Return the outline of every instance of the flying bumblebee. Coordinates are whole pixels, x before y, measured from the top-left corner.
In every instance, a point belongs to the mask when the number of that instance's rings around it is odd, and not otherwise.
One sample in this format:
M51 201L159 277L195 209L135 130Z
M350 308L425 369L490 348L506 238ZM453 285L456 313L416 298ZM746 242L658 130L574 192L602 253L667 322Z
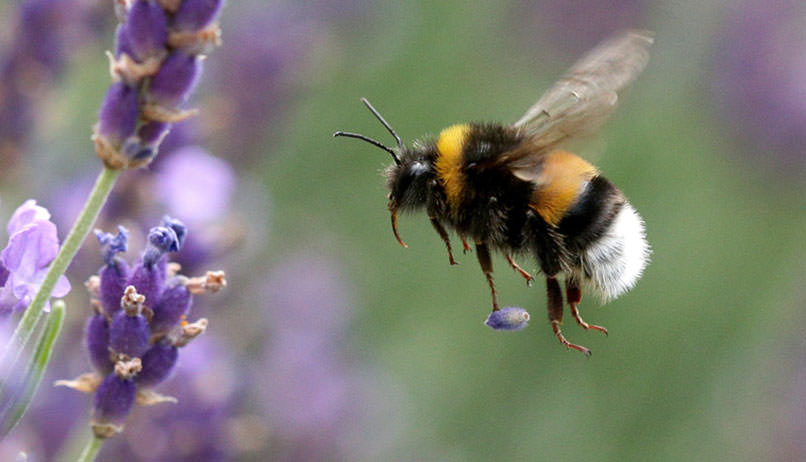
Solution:
M386 170L392 228L397 241L406 248L397 230L398 212L425 209L433 227L445 243L450 263L455 264L448 228L458 234L466 252L471 239L492 295L492 311L499 311L490 251L498 251L530 283L534 278L517 264L512 256L528 254L534 256L547 281L548 316L555 335L563 345L590 355L590 349L568 342L560 329L563 313L563 295L557 276L564 275L566 300L578 325L608 334L606 328L584 322L579 312L583 286L597 292L604 301L614 299L634 286L648 263L650 250L646 240L644 222L620 190L598 172L597 168L571 152L559 149L566 141L595 132L616 106L619 92L634 80L647 64L653 33L629 29L612 36L585 55L514 124L480 123L457 124L444 129L435 140L417 141L409 148L367 99L361 100L398 142L394 148L361 134L338 131L334 135L360 139L388 152L395 162Z

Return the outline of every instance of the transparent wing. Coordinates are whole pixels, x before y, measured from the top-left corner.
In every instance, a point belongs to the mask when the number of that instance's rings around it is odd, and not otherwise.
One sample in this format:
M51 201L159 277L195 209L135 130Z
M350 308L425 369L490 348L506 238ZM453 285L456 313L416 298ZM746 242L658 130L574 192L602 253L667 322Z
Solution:
M634 80L647 64L649 55L649 48L653 42L654 34L649 31L630 30L620 32L598 45L572 66L559 81L540 98L514 125L522 130L533 139L531 149L513 153L502 161L511 162L532 154L548 151L554 146L567 139L595 132L616 107L619 92Z

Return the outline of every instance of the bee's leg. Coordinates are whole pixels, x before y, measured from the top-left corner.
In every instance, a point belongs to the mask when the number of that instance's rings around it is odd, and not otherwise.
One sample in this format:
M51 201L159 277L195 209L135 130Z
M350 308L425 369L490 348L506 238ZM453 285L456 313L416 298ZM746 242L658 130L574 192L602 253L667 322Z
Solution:
M452 253L452 249L449 236L447 232L438 219L434 217L430 217L431 222L433 226L442 239L446 246L448 251L449 259L451 265L458 265L458 262L456 262Z
M592 355L590 350L582 346L568 342L562 333L560 326L563 314L563 304L562 291L560 286L555 277L547 277L548 312L548 316L554 332L557 337L562 344L569 348L578 350L588 356Z
M462 242L463 246L463 252L466 253L471 250L471 249L464 236L460 235L460 238Z
M582 294L578 279L573 276L569 276L566 280L566 298L571 310L572 315L579 325L585 329L593 329L602 332L607 336L608 332L606 328L601 326L589 324L582 319L578 309L578 304L581 302Z
M485 275L491 290L493 307L492 311L496 311L499 309L497 301L497 296L492 274L493 270L492 261L490 253L486 243L482 242L480 243L476 243L476 249L477 255L481 268Z
M506 258L511 267L518 272L526 279L527 286L531 287L532 283L534 279L532 275L526 271L521 268L512 258L509 254L506 254Z

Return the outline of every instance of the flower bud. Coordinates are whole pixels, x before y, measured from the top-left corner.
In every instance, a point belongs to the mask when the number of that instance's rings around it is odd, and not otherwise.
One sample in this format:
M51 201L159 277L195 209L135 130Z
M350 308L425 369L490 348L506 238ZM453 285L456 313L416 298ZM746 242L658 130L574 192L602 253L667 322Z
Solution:
M109 324L105 316L101 313L97 313L89 319L85 331L87 348L89 352L92 365L101 373L105 375L113 371L113 364L110 358L109 343Z
M124 155L140 164L151 160L157 154L159 146L162 140L169 132L171 125L170 123L152 121L142 125L137 132L137 136L128 140L124 145L122 149Z
M130 357L140 357L147 351L151 334L146 320L142 313L142 304L138 303L133 305L128 304L114 316L110 326L109 339L111 349L119 354L124 354Z
M96 435L101 438L110 437L122 431L124 421L134 404L136 392L136 386L131 379L123 379L114 374L109 374L100 385L95 393L93 414L91 425Z
M125 260L120 258L116 255L127 251L129 233L126 228L119 226L117 236L96 230L96 236L103 249L105 265L99 272L100 287L99 292L99 297L104 310L112 317L120 308L120 301L129 278L129 267Z
M173 25L176 29L184 31L197 31L202 29L212 23L220 11L223 4L223 0L184 0L180 6L174 17Z
M134 380L138 385L148 387L156 385L166 379L172 371L178 359L178 348L165 341L161 341L153 345L142 357L142 370L135 376Z
M164 290L160 299L153 308L154 315L151 320L150 327L153 333L166 333L179 323L183 315L188 315L192 301L192 296L185 286L181 284L177 284Z
M135 265L128 283L136 288L137 292L145 296L145 303L150 309L154 306L161 296L164 287L166 268L166 258L161 258L163 254L158 254L155 262L150 263L146 263L145 258Z
M120 146L125 139L134 134L139 112L138 101L138 89L129 86L122 82L116 82L111 85L101 106L99 117L99 133L105 137L115 146Z
M174 51L163 63L160 69L152 79L149 88L150 101L154 102L167 107L175 107L184 102L197 82L201 69L201 60L196 56L179 51Z
M134 54L133 58L141 62L163 51L165 47L167 36L167 21L164 10L154 1L146 0L136 0L130 8L124 28L128 38L129 47Z
M187 226L181 221L177 219L173 218L168 215L163 215L161 222L161 226L167 227L173 230L177 238L176 246L175 249L171 250L172 252L176 252L180 250L187 236Z
M492 311L485 322L485 324L495 330L508 330L512 331L516 330L520 330L527 326L530 316L524 309L517 307L506 307L499 310Z

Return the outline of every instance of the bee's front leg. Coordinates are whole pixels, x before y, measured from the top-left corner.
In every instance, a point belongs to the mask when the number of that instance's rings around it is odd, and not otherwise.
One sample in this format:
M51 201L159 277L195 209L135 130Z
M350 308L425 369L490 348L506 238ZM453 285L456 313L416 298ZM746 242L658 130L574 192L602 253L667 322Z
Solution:
M433 226L445 244L447 248L449 259L451 265L458 265L458 262L454 258L452 253L452 249L450 240L449 236L447 232L438 219L434 217L430 217L430 220Z
M588 356L592 355L588 348L568 342L562 333L560 326L563 314L563 301L561 288L555 277L547 276L548 316L554 332L560 342L568 348L578 350Z
M578 304L581 302L582 294L578 279L573 276L569 276L566 280L566 298L571 310L572 315L579 325L585 329L593 329L602 332L608 336L608 332L606 328L601 326L589 324L582 319L578 309Z
M477 242L475 246L478 259L482 270L486 277L491 290L493 307L492 310L496 311L499 309L497 301L497 296L492 274L493 270L492 260L486 243L482 242Z

